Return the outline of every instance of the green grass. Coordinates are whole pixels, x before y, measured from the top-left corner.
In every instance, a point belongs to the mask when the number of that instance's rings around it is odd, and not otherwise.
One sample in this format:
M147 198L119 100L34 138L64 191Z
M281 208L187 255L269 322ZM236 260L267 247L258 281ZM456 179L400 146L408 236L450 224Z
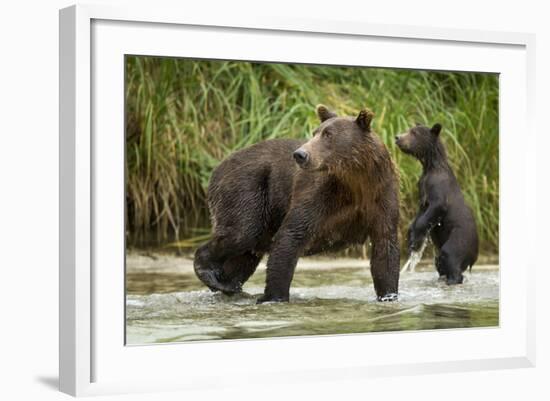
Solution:
M222 159L237 150L262 140L280 137L306 138L319 123L314 111L315 104L323 103L342 115L355 115L361 107L369 107L377 114L372 126L388 147L400 173L401 191L401 232L403 236L417 208L417 183L421 170L418 162L403 154L395 147L393 138L417 122L428 125L439 122L443 125L442 138L446 146L450 160L468 203L473 209L480 233L482 253L495 253L498 249L499 194L498 157L498 76L494 74L415 71L388 69L270 64L223 61L203 61L131 56L126 61L127 232L130 246L163 245L176 240L191 248L206 238L209 232L208 212L205 201L207 184L212 171Z

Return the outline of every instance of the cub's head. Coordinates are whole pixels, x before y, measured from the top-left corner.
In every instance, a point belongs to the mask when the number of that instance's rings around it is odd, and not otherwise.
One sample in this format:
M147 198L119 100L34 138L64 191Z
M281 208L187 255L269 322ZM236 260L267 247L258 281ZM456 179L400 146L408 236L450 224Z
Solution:
M406 133L396 136L396 144L404 153L412 155L421 160L425 155L430 154L438 147L439 137L442 127L438 122L431 128L419 124L409 129Z
M365 147L369 142L371 131L370 125L374 114L369 110L365 109L360 111L356 117L339 117L323 105L318 105L316 109L320 124L313 132L313 137L294 152L293 156L297 164L303 169L314 171L321 171L342 168L354 163L360 165L366 151Z

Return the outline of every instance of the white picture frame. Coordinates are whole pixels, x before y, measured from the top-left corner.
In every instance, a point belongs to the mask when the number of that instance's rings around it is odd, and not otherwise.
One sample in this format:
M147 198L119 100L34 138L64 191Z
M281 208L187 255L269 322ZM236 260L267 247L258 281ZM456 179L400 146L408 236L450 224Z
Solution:
M514 149L507 139L519 132L527 140L534 143L534 35L518 33L471 31L408 26L374 25L362 22L282 19L247 16L238 19L209 15L187 15L177 11L147 7L114 8L107 6L79 5L60 10L60 390L76 396L85 395L238 386L236 377L245 374L257 383L267 383L366 377L535 366L534 312L534 245L525 237L515 236L511 228L527 224L529 232L535 232L535 148ZM123 154L123 108L121 79L124 53L185 57L226 58L262 61L290 61L411 68L497 72L501 74L500 131L501 208L500 241L501 277L500 324L499 328L346 335L258 340L246 340L132 347L124 345L123 287L124 266L123 195L123 169L119 169ZM353 57L353 48L377 49L377 56L366 61L362 52ZM192 37L200 46L182 46L178 39ZM318 50L327 45L331 52L308 53L307 49ZM442 344L451 341L460 345L448 350ZM232 360L230 370L222 361Z

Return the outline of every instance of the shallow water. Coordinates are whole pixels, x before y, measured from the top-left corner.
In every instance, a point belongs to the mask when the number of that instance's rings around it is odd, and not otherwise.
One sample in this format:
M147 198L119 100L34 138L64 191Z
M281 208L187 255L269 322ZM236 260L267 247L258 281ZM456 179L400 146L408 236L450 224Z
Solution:
M314 262L303 268L297 268L291 289L290 303L256 305L255 300L263 291L266 270L260 269L245 286L242 294L231 296L211 292L196 279L191 269L185 268L179 270L154 268L163 261L151 261L151 268L133 269L131 259L127 264L127 344L141 344L163 342L332 334L411 330L498 326L499 273L497 268L475 268L471 274L466 273L464 285L450 287L438 280L436 273L430 268L412 273L402 273L400 280L400 297L398 302L388 303L376 302L371 278L367 268L350 263L351 267L316 267Z

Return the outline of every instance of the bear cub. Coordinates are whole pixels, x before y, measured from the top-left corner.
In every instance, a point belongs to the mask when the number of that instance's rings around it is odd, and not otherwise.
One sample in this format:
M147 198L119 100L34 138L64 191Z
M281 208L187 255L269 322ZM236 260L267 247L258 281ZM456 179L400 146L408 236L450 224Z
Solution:
M355 117L339 116L321 105L316 108L320 123L308 140L276 139L264 141L233 153L214 170L208 187L208 202L212 223L213 234L210 241L196 250L194 261L195 272L199 279L212 290L230 294L240 292L243 285L255 271L263 255L268 253L265 291L257 302L284 302L289 300L289 289L299 257L343 249L354 244L364 244L368 237L372 243L371 272L378 301L391 301L397 299L399 272L398 224L399 220L398 179L387 148L371 129L372 112L364 109Z
M407 132L396 137L396 145L405 153L413 156L419 160L423 167L423 171L418 183L419 193L419 210L408 230L408 244L409 252L418 251L429 233L436 250L435 266L441 278L446 280L448 285L463 283L463 273L467 268L471 268L478 258L478 237L476 225L471 209L467 206L456 178L448 162L445 149L439 137L442 127L439 123L430 128L418 124Z

